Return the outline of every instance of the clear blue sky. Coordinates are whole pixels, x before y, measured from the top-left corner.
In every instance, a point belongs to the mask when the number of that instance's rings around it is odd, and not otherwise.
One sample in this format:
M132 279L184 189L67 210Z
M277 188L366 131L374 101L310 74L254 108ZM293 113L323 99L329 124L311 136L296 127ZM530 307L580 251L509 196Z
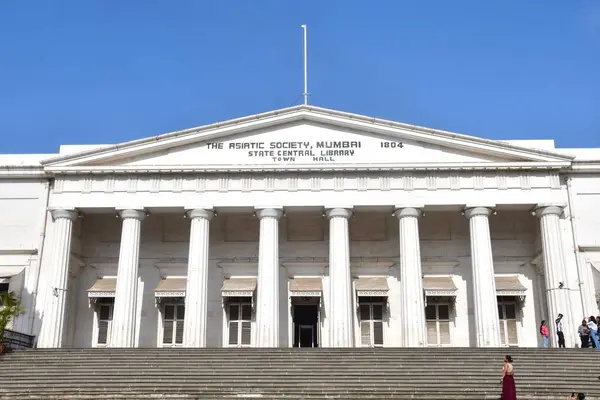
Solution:
M301 23L309 27L309 86L310 104L495 139L555 139L560 147L600 147L600 0L466 0L314 1L88 0L50 1L2 0L0 10L0 153L35 153L56 152L60 144L114 143L298 104L303 87Z

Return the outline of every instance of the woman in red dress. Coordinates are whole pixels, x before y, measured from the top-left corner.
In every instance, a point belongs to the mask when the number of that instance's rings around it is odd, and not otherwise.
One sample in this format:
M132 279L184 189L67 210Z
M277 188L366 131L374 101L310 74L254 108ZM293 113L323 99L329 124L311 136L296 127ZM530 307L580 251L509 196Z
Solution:
M517 400L516 390L514 376L514 369L512 363L513 362L512 357L507 355L504 359L504 364L502 382L502 400Z

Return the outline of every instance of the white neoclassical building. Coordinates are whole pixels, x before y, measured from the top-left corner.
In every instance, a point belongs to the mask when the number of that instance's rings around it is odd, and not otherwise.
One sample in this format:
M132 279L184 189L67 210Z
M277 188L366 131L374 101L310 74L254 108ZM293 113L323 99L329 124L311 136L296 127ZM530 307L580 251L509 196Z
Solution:
M496 141L309 106L299 106L114 145L61 146L59 154L27 155L0 155L0 290L16 292L27 311L14 323L14 330L36 335L38 347L205 347L252 346L260 347L445 346L540 346L539 324L562 312L567 346L577 346L576 329L584 315L598 314L597 294L600 284L600 149L556 149L552 140Z

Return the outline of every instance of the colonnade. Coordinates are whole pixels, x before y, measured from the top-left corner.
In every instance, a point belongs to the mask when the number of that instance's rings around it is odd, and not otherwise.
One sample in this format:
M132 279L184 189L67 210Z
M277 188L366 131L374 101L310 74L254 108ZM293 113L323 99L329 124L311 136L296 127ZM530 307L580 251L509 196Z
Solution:
M401 291L401 337L403 347L419 347L427 345L418 221L422 214L422 206L396 207L395 214L399 222L399 260ZM329 264L330 300L328 321L329 347L354 347L354 335L350 257L349 221L353 209L344 207L326 208L325 214L329 221ZM477 347L499 347L501 343L489 221L492 207L466 207L464 214L469 219ZM142 208L117 210L122 222L113 323L109 345L113 347L135 347L139 253L141 225L147 214ZM256 347L279 347L279 302L274 300L278 297L279 267L279 221L283 214L282 207L257 208L255 213L260 222L256 315ZM214 215L213 209L194 208L186 211L187 218L191 221L185 304L186 310L183 341L184 347L205 347L207 331L207 299L210 222ZM48 295L44 304L44 313L41 331L38 340L38 347L55 348L63 347L66 305L66 295L72 228L78 210L52 209L54 236L50 268L50 288L46 288ZM570 309L569 295L558 286L566 279L565 265L559 220L563 208L555 205L537 207L536 214L540 219L549 315L553 316Z

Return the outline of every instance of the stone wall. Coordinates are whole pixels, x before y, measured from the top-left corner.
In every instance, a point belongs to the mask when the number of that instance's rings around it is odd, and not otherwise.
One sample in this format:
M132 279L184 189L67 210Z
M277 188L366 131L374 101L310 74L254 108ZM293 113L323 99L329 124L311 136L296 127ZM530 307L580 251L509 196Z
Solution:
M39 316L34 309L34 299L38 282L39 260L45 231L44 222L50 219L46 212L46 204L48 192L48 181L44 179L28 179L15 178L0 180L0 277L10 277L9 290L16 293L20 298L26 312L14 322L13 328L19 331L27 333L31 332L35 323L39 320Z

